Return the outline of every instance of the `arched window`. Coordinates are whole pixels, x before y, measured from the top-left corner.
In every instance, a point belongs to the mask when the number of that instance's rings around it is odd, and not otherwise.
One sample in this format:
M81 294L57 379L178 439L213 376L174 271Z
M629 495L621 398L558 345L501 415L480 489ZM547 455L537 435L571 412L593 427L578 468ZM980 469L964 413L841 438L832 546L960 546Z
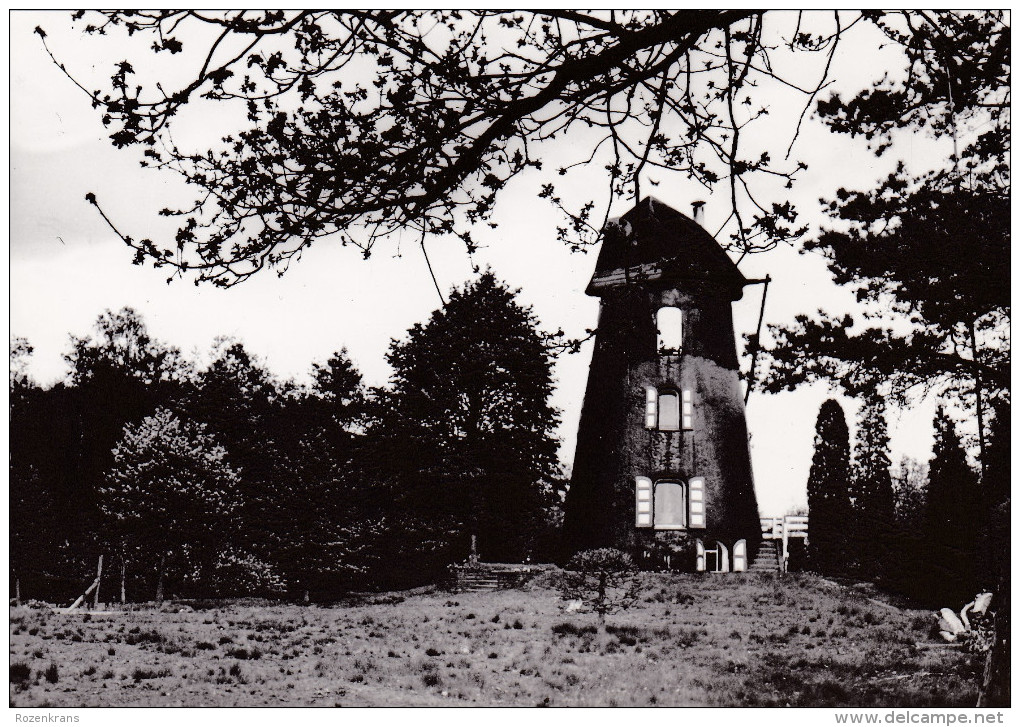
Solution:
M654 483L649 477L637 476L635 480L635 527L669 530L684 529L702 529L706 528L705 487L704 477L692 477L686 484L681 480L663 480Z
M699 538L696 542L697 571L703 571L721 573L730 571L730 562L729 551L725 544L719 541L710 544L706 547L704 543Z
M693 408L690 390L684 390L682 400L679 392L669 389L660 389L648 386L646 392L645 426L649 429L657 429L661 431L677 431L681 429L693 429Z
M658 392L658 429L665 431L676 431L680 429L680 398L676 391L667 391Z
M740 539L734 544L733 551L733 572L743 572L747 570L747 555L746 540Z
M654 529L685 529L687 524L685 488L679 482L656 482L654 493Z
M683 335L683 315L681 309L674 307L663 307L658 310L657 317L657 326L658 332L657 347L658 353L678 353L682 347Z

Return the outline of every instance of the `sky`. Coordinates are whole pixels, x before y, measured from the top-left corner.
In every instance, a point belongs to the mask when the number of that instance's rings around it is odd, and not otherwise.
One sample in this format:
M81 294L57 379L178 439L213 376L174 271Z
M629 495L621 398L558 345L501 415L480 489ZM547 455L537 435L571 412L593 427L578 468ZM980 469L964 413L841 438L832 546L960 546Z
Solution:
M179 280L167 285L167 271L131 265L131 252L110 232L84 197L93 190L112 219L143 238L157 222L154 213L181 194L177 181L139 168L133 152L113 149L88 99L49 60L32 29L41 22L50 34L51 45L70 66L101 74L116 57L97 59L79 37L60 32L67 14L16 12L11 14L10 135L10 335L28 338L35 350L30 372L45 385L63 378L70 335L86 335L101 312L129 306L142 313L152 335L202 362L217 335L236 336L278 376L305 379L313 362L324 362L331 353L345 346L371 386L385 384L390 373L383 357L391 342L417 322L424 322L440 303L414 233L363 261L358 251L319 241L281 278L269 272L228 290ZM439 286L446 291L472 278L472 264L487 266L519 292L545 328L579 337L595 325L598 301L583 294L594 267L595 254L572 253L554 238L562 217L536 195L543 176L532 172L513 181L499 198L495 229L478 230L482 248L470 260L461 247L438 240L427 245ZM804 505L818 407L833 392L818 384L779 395L751 394L747 414L759 510L770 517ZM809 118L798 143L798 154L810 163L808 171L789 197L814 227L823 222L819 201L841 187L865 189L890 172L900 158L917 170L937 165L945 150L921 138L903 137L882 158L875 158L860 141L832 136ZM765 324L791 324L795 315L824 309L837 314L861 310L850 291L833 285L822 258L785 247L745 258L740 267L746 278L772 277L765 312ZM590 341L578 354L559 357L553 403L560 411L561 461L570 465L592 348ZM923 400L888 413L894 463L904 454L927 462L931 451L934 401ZM685 183L648 188L658 199L687 214L694 200L706 200L706 228L715 229L727 214L727 200ZM848 43L833 62L847 88L881 77L889 58ZM781 100L773 115L776 131L754 141L783 154L799 110ZM762 286L750 286L733 308L737 336L755 332ZM856 402L839 396L852 426Z

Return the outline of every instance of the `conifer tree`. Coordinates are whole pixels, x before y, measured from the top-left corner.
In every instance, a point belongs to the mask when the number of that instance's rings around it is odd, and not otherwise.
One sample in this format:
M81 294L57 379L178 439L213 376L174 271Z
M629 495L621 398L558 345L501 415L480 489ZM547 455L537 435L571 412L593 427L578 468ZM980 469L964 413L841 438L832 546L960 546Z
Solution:
M943 408L939 406L935 418L935 443L929 471L928 504L926 512L923 551L927 557L924 566L925 593L933 605L949 606L957 609L973 597L979 585L980 569L977 559L977 536L979 525L979 502L978 477L967 461L965 451L954 425Z
M838 402L830 398L821 405L816 427L815 451L812 461L807 488L810 523L810 531L808 555L810 567L823 575L845 571L849 553L846 538L846 528L851 515L848 485L850 478L850 457L849 434L844 413Z
M860 573L872 576L884 576L891 571L891 537L895 515L894 496L890 472L889 441L885 416L885 401L879 395L873 394L866 398L859 414L857 442L854 453L854 468L851 486L851 498L853 502L853 523L856 563Z

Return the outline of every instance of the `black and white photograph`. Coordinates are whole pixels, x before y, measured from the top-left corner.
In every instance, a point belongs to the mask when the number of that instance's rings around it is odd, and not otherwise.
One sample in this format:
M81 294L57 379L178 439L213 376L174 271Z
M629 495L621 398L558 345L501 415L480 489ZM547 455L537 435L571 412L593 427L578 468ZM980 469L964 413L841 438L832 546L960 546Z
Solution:
M1010 10L258 10L19 10L9 11L9 699L13 720L88 721L93 708L647 707L658 720L684 716L658 708L750 708L767 725L781 706L806 723L934 723L949 710L958 722L1002 724L1010 706Z

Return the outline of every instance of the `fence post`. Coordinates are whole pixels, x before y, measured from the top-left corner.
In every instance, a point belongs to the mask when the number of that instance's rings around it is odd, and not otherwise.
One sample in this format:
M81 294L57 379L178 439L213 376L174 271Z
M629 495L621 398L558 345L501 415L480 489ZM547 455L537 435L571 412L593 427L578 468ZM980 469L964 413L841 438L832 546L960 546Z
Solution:
M100 584L103 568L103 554L100 554L98 561L96 581L96 586L93 599L93 609L98 609L99 601Z

